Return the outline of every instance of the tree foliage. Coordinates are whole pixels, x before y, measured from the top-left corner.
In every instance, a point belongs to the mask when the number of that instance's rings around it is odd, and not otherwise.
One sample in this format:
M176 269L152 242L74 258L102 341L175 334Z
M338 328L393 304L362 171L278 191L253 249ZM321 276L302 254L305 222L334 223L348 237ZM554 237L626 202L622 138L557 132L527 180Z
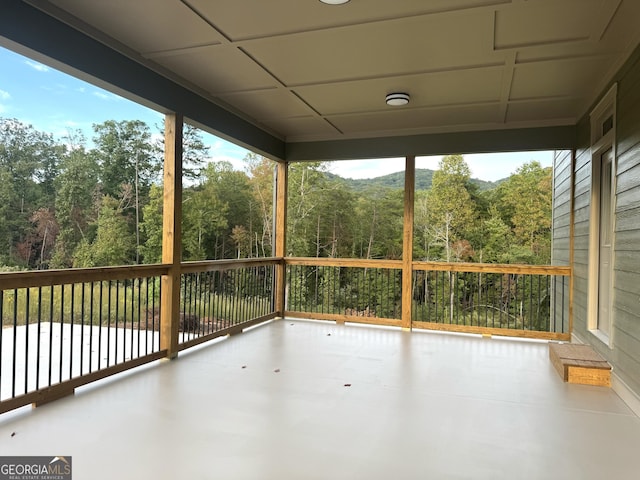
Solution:
M138 121L109 121L94 125L93 145L78 132L71 132L60 141L12 118L0 120L0 264L32 268L87 266L161 262L162 253L163 191L159 175L161 164L161 143L153 139L147 125ZM414 259L437 261L472 261L510 263L545 263L549 262L551 194L551 171L534 162L524 165L494 189L472 181L468 165L460 154L443 157L438 170L429 175L429 183L419 183L415 197ZM288 165L287 255L296 256L394 259L402 257L403 191L397 174L388 183L354 183L329 174L324 162L303 162ZM183 190L182 259L191 260L269 256L273 254L274 186L274 162L253 153L245 158L245 171L239 171L226 161L207 162L209 151L196 127L184 127L185 182ZM345 280L339 276L311 279L327 293Z

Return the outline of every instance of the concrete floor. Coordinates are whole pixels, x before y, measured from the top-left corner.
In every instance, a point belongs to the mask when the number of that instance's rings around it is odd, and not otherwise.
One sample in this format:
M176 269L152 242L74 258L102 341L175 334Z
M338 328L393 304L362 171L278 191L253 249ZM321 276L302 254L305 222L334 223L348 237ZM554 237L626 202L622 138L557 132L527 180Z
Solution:
M263 325L241 334L182 354L177 361L159 363L78 391L76 395L33 410L28 408L0 416L0 455L72 455L74 479L329 479L623 479L640 477L640 421L609 388L563 384L548 360L548 345L540 342L421 332L408 333L395 330L314 322L282 320Z

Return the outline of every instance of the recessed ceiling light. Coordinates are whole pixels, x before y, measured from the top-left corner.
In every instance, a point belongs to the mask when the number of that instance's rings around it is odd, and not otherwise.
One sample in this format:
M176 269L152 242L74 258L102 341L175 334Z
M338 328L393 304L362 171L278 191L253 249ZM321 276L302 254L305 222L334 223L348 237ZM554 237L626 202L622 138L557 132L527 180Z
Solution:
M319 0L323 3L331 5L338 5L347 3L351 0Z
M410 99L410 95L406 93L395 92L397 93L391 93L386 96L386 101L387 105L394 106L400 106L407 105Z

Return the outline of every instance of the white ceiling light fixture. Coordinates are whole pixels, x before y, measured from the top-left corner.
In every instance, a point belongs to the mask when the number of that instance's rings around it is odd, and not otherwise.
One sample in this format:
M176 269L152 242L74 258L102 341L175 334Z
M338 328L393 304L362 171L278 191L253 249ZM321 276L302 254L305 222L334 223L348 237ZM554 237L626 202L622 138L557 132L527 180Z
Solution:
M410 95L406 93L397 92L395 93L391 93L386 96L386 101L387 105L392 106L403 106L408 104L410 100Z
M331 5L339 5L344 4L349 2L351 0L319 0L323 3Z

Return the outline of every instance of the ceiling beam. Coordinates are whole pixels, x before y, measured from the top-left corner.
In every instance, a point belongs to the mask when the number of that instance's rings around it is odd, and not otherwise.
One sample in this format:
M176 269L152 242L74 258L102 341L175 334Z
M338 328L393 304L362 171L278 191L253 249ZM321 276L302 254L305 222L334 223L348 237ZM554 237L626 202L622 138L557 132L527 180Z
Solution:
M398 137L386 137L332 141L298 142L286 143L286 161L314 161L360 159L392 157L440 155L453 154L486 153L520 151L532 151L570 149L574 148L576 143L576 126L571 126L547 127L447 133L418 135Z

